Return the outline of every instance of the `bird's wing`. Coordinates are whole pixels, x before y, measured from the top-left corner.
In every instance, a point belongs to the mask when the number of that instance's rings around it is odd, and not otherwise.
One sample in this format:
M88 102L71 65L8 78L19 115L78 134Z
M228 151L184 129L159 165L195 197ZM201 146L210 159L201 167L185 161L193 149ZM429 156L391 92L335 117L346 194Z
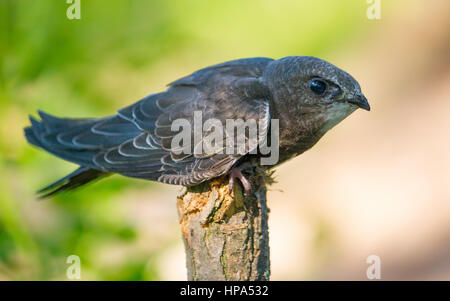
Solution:
M267 90L258 80L270 59L253 59L236 61L207 68L172 83L166 92L149 96L135 104L119 111L118 116L131 122L142 130L141 134L95 157L95 163L106 170L120 173L127 176L150 179L172 184L193 185L227 172L231 167L242 155L234 154L227 154L219 151L215 154L205 153L193 154L194 142L190 154L180 154L173 149L172 140L179 132L171 129L172 122L177 119L185 119L193 126L194 112L201 112L203 121L212 118L219 120L224 126L227 119L241 119L245 121L249 119L262 120L265 127L260 130L261 136L265 135L270 117ZM196 129L191 125L192 138ZM204 131L203 138L208 134Z
M203 69L172 83L165 92L150 95L130 106L118 111L117 115L101 119L78 122L74 120L57 119L48 115L41 115L42 122L33 127L37 133L36 143L54 154L70 161L106 172L115 172L127 176L189 186L226 173L242 155L235 154L215 153L181 154L172 147L172 139L180 132L171 130L172 122L177 119L185 119L193 125L194 112L201 112L203 121L212 118L218 119L224 126L227 119L237 119L262 121L263 128L259 129L261 137L265 135L270 118L267 88L258 79L271 59L257 58L233 61ZM191 130L192 138L196 130L192 125Z

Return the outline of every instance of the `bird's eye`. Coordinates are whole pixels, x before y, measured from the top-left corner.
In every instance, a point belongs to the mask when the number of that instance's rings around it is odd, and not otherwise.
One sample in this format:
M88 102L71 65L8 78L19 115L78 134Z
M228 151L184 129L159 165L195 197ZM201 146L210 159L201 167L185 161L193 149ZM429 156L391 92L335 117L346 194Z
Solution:
M310 81L309 87L313 93L314 92L316 95L320 95L324 94L327 88L327 85L325 81L318 79L314 79Z

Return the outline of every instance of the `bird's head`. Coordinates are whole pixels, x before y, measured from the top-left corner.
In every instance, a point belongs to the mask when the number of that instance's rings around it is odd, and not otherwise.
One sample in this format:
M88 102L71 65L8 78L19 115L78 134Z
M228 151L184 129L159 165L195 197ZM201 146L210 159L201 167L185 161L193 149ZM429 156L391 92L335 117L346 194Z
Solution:
M263 80L271 92L274 100L278 104L283 105L294 113L304 113L321 115L324 120L324 129L327 130L359 108L370 111L370 107L368 101L362 93L360 86L356 80L346 72L327 62L318 58L302 56L294 56L292 57L286 57L272 62L265 71L263 75Z

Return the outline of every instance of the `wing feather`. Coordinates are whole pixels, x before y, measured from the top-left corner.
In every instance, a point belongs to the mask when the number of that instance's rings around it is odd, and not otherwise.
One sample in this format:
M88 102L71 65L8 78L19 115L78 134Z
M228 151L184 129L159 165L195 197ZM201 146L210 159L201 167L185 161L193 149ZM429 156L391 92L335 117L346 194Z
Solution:
M170 130L174 120L184 118L192 124L196 110L202 112L203 121L210 118L218 119L224 126L227 119L254 119L263 121L262 135L266 134L270 118L269 107L269 94L263 83L258 80L264 69L272 60L263 58L232 61L203 69L170 84L168 89L164 92L150 95L132 105L119 110L116 115L100 119L79 119L75 120L53 117L40 111L41 122L33 120L29 133L33 132L33 143L60 157L87 167L105 172L116 172L123 175L174 184L194 185L206 180L226 173L244 154L224 154L223 149L217 148L211 153L192 154L195 147L199 147L203 141L195 145L191 142L191 153L180 155L172 144L172 140L180 132ZM206 131L201 135L204 137L210 132ZM247 135L244 143L249 144ZM193 137L194 126L190 128Z

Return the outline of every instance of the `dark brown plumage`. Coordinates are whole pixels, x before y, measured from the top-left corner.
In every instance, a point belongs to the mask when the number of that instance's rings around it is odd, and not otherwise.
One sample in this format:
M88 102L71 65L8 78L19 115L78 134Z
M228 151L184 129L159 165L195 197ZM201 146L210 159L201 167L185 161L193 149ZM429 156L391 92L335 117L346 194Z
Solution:
M172 148L172 139L178 133L171 130L172 120L183 118L192 122L194 111L202 111L203 119L214 118L224 123L226 119L254 119L268 126L271 119L280 119L279 163L300 154L315 144L323 134L359 107L369 110L368 103L362 94L358 83L348 74L325 61L312 57L287 57L282 59L257 58L236 60L206 68L171 83L165 92L150 95L130 106L119 110L116 115L98 119L79 119L57 118L39 111L41 121L30 118L32 125L25 129L26 138L31 143L63 159L79 164L79 170L40 191L47 195L78 187L98 177L114 173L172 184L191 186L227 173L238 164L246 160L246 154L176 154ZM268 127L262 132L267 135Z

